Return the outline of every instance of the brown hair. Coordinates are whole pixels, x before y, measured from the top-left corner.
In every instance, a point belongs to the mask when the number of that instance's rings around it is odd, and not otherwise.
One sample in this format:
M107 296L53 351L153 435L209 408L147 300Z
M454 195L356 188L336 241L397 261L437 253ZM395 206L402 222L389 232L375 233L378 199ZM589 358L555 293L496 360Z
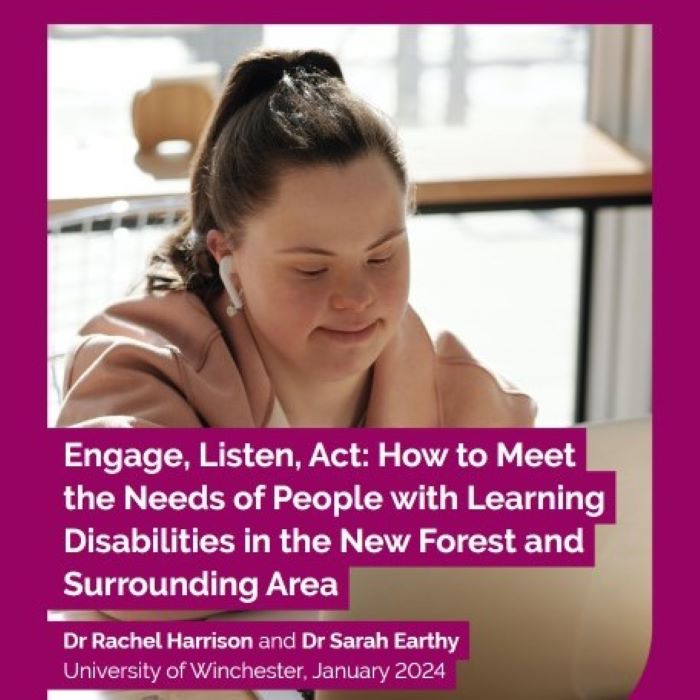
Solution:
M213 258L205 245L208 230L218 229L239 240L242 221L273 198L278 176L284 168L347 163L360 156L373 152L384 154L403 187L407 186L405 166L393 129L383 115L355 96L346 87L340 66L330 54L319 50L289 52L258 50L243 57L231 70L219 102L201 139L193 160L189 210L182 224L151 257L146 277L147 291L188 289L206 300L222 288Z

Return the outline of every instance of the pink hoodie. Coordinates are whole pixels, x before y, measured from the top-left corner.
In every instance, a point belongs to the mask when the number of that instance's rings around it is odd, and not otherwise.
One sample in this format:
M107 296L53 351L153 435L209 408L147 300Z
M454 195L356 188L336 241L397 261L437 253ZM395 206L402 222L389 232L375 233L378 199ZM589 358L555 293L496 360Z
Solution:
M222 293L209 310L196 295L186 292L170 292L117 302L87 323L80 332L81 340L69 356L65 373L64 399L57 425L91 427L250 427L281 426L286 424L244 314L229 318L225 311L227 300ZM534 401L484 368L452 334L442 333L434 345L417 315L409 306L397 333L375 363L365 426L370 427L511 427L532 425L536 411Z

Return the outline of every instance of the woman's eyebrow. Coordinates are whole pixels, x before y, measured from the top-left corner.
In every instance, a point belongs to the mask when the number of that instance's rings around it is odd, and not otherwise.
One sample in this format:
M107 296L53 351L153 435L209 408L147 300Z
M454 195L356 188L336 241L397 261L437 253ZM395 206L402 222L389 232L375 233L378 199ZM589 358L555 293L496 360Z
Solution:
M301 253L306 254L311 254L331 257L337 254L326 249L310 246L306 246L302 245L280 250L278 253L288 254L293 253L297 254ZM405 227L388 232L372 243L364 251L368 252L380 246L388 241L405 233Z
M402 228L393 230L389 232L383 236L366 248L366 253L380 246L388 241L405 233L405 229L403 226Z

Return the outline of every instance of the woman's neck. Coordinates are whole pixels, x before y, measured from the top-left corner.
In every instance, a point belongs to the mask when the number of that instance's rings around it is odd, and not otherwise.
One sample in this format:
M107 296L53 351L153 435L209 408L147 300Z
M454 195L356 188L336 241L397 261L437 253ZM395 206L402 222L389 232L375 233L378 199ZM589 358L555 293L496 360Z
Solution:
M311 381L307 378L287 375L283 377L270 376L278 399L287 418L292 427L352 427L361 424L365 414L371 386L371 369L361 375L338 381Z

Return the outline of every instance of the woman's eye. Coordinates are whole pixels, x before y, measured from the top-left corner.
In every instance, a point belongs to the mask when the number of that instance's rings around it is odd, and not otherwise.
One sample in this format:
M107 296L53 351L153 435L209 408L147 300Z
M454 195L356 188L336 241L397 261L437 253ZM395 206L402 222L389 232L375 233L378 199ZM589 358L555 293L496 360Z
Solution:
M381 266L387 263L392 259L392 255L387 255L385 256L372 258L368 261L370 265L375 266Z
M304 277L311 278L319 277L320 276L327 271L327 268L319 268L311 269L295 268L297 273Z

